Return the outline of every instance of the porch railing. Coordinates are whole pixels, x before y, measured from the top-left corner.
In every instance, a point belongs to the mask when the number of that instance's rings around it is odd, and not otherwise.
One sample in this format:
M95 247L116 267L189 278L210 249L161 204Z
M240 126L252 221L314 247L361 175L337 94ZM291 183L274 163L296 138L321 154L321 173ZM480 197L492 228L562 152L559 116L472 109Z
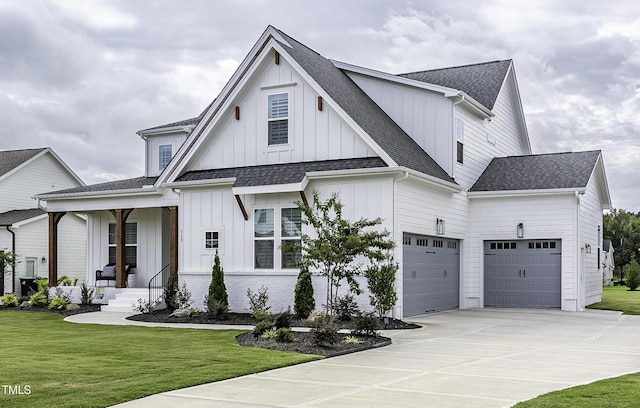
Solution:
M149 295L149 300L150 304L155 304L160 303L163 299L164 293L164 289L167 284L169 278L170 270L170 265L166 265L164 268L151 278L148 285Z

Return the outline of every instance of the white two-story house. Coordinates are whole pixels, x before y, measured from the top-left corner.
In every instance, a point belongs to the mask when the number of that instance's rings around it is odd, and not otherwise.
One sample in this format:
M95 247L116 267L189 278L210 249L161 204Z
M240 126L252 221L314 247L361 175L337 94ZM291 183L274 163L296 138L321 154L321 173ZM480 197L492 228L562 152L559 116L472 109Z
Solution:
M7 265L0 289L5 293L21 293L21 278L48 277L49 261L48 236L48 224L46 211L39 207L37 200L32 196L54 189L74 188L84 186L82 181L60 158L52 149L47 148L0 151L0 250L13 252L17 255L15 265ZM86 223L82 217L72 214L60 224L61 234L64 238L59 247L60 251L59 267L62 275L67 275L72 282L76 277L80 283L85 280L86 272Z
M294 202L309 200L314 190L324 199L337 192L348 218L381 218L396 244L394 257L400 266L395 282L399 300L393 316L405 317L431 311L458 308L502 307L555 308L574 311L601 299L600 251L603 210L611 204L600 151L532 155L513 64L510 60L396 75L329 60L277 29L268 27L218 96L198 117L140 131L146 145L146 176L138 178L41 194L53 219L71 211L87 214L89 232L88 277L108 262L117 262L118 286L125 286L124 264L136 264L135 285L146 286L151 278L164 268L187 283L195 299L204 300L216 251L221 257L232 310L247 310L246 288L268 287L273 311L292 305L298 270L290 265L294 254L282 253L281 243L298 240L307 231ZM324 278L316 277L314 285L318 305L323 304ZM369 299L365 292L358 300L365 308Z

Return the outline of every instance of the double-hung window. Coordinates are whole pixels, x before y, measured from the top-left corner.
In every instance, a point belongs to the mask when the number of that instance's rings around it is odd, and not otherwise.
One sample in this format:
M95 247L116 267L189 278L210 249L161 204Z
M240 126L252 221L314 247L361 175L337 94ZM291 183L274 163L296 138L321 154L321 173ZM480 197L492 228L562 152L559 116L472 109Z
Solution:
M271 208L266 209L255 209L254 214L254 268L259 269L282 269L297 268L296 263L300 261L301 253L300 249L301 239L301 211L296 208L282 208L278 210ZM279 224L279 228L275 227Z
M456 119L456 157L458 163L463 164L464 152L464 122L460 119Z
M137 263L137 223L126 223L125 228L125 262L130 265L131 268L135 268ZM109 223L108 251L109 263L116 263L116 223Z
M268 145L288 144L289 113L289 97L288 93L280 93L268 95Z
M164 169L169 163L172 157L172 145L168 144L164 144L166 145L160 145L159 148L159 170L164 170Z

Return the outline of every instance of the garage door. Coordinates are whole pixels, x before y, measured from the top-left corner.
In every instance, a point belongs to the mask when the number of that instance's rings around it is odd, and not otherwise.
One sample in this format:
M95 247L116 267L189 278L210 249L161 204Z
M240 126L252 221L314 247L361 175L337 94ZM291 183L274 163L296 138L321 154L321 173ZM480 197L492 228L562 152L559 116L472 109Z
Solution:
M457 308L459 304L459 241L419 235L405 234L403 238L403 316L410 316L433 311L438 311Z
M485 306L528 308L559 308L561 304L561 240L538 240L534 241L484 241L484 265L485 271L484 292Z

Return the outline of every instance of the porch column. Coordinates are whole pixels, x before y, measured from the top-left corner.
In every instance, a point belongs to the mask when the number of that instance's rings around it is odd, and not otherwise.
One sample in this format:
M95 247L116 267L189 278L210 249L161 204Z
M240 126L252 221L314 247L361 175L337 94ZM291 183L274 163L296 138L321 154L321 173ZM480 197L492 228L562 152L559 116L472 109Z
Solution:
M134 209L117 209L109 211L114 215L116 226L116 288L122 288L126 287L126 275L125 271L126 257L126 220L133 210Z
M48 282L48 286L51 287L57 286L57 281L58 277L57 274L58 252L58 224L61 219L66 213L64 212L50 212L48 215L48 249L49 261Z
M170 207L162 207L169 217L170 252L169 256L170 258L169 263L170 275L169 280L174 279L177 283L178 275L178 206L172 206Z

